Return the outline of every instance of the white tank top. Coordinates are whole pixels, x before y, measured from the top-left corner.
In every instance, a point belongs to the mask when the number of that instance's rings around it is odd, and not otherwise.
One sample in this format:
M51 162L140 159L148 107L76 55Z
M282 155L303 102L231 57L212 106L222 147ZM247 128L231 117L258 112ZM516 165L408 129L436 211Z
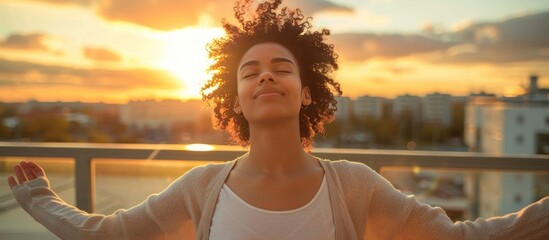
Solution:
M335 229L326 178L324 176L321 186L316 194L310 202L303 206L294 210L280 211L274 211L257 208L245 202L230 189L225 183L222 188L215 209L210 230L210 240L222 240L281 239L298 239L302 240L313 239L335 239Z

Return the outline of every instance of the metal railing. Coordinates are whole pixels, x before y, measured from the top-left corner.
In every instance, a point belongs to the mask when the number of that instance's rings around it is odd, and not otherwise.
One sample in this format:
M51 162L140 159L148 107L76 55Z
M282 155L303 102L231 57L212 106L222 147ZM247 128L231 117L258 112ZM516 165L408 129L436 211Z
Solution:
M162 160L224 161L231 160L245 153L246 149L236 146L196 145L131 144L99 144L77 143L28 143L0 142L0 157L45 157L72 158L75 162L76 205L79 209L89 212L94 212L94 172L92 160L109 159ZM418 167L422 169L436 169L486 171L524 171L538 173L549 173L549 156L543 155L493 155L480 153L390 150L335 149L322 148L313 150L312 154L318 157L333 160L344 159L362 163L379 172L384 167Z

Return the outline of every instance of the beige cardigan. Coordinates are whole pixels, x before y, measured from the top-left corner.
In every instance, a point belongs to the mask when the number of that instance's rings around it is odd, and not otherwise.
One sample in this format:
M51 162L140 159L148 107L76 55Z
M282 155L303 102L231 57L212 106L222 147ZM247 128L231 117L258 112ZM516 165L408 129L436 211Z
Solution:
M547 197L529 206L517 213L495 218L452 223L442 209L418 203L414 197L406 196L394 188L388 181L364 164L342 161L320 160L327 180L331 201L337 240L366 239L549 239L549 198ZM46 179L39 178L14 188L15 196L23 208L39 222L62 239L208 239L210 225L220 190L236 160L220 164L210 164L194 168L175 181L163 192L149 196L146 201L128 210L119 210L108 216L85 213L63 202L50 188Z

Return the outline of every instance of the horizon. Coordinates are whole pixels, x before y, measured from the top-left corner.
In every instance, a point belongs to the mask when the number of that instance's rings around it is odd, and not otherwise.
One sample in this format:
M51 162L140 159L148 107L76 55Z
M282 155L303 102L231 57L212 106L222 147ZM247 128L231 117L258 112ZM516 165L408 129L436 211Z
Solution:
M131 102L150 101L158 102L169 101L179 101L183 102L198 101L205 103L207 103L200 98L142 98L140 99L129 99L125 102L114 102L92 101L82 101L78 100L74 101L66 100L68 101L62 100L43 101L34 99L30 99L23 101L4 101L0 100L0 103L5 103L9 104L22 103L34 102L43 103L71 103L94 104L98 103L103 104L126 104ZM350 98L351 100L355 100L361 97L368 97L379 98L387 100L393 100L401 96L411 96L423 98L427 95L432 94L448 94L452 98L460 98L475 97L474 94L487 94L489 95L494 94L494 97L498 98L505 97L504 95L497 95L493 93L487 92L471 92L466 95L454 95L444 92L429 92L422 95L416 95L407 93L399 94L398 96L390 97L384 97L372 95L362 95L353 97L344 95L334 97Z

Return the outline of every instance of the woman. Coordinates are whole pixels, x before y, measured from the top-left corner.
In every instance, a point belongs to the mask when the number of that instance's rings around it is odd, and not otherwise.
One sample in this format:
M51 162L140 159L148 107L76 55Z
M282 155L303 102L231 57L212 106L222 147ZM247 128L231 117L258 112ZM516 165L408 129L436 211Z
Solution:
M63 202L50 188L44 171L33 162L22 162L14 168L17 179L10 177L8 181L22 207L39 222L63 239L339 239L533 239L547 239L549 235L549 198L545 198L515 214L511 214L501 218L452 223L443 210L418 203L413 197L405 196L374 171L364 165L345 161L331 161L319 159L307 153L315 133L322 132L323 124L331 120L336 109L333 94L341 94L339 85L328 75L337 68L336 56L332 46L323 42L329 31L311 32L309 21L304 18L299 10L277 9L282 1L274 0L260 4L254 13L249 13L251 1L236 4L235 15L242 27L224 23L227 35L209 45L210 56L216 61L211 67L213 76L202 89L203 99L215 103L216 126L232 134L234 141L250 147L249 152L235 160L222 164L212 164L195 168L182 176L163 192L152 195L144 202L128 210L120 210L109 216L85 213Z

